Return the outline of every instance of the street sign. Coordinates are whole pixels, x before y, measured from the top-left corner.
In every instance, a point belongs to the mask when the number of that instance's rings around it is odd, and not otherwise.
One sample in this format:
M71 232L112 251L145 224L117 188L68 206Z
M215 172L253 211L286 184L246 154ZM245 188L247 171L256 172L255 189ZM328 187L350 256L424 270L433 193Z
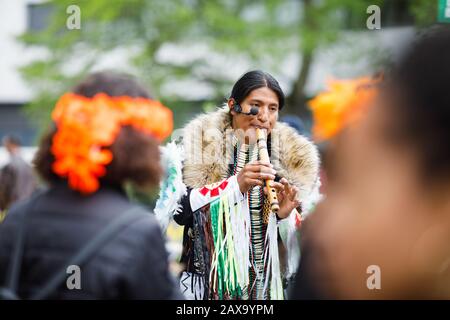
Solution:
M439 0L438 9L438 22L445 23L450 23L450 0Z

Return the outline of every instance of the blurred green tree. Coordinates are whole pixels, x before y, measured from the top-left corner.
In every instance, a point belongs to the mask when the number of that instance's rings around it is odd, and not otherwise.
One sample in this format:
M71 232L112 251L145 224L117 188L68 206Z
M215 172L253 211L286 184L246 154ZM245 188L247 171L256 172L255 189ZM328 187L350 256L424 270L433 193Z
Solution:
M225 73L212 70L209 60L218 55L232 61L245 60L254 68L259 68L277 74L282 63L289 54L296 54L300 60L294 78L290 80L292 87L287 89L288 97L287 111L302 116L307 116L305 88L311 66L318 48L329 45L338 40L343 30L365 29L367 16L366 8L373 3L388 9L394 1L414 16L417 23L428 24L435 19L436 3L428 0L405 1L401 0L274 0L258 1L252 0L107 0L60 0L46 2L52 13L48 27L40 31L29 31L19 38L28 46L43 48L43 55L20 69L23 76L35 90L36 96L27 108L33 119L43 126L49 122L49 112L57 97L89 72L101 58L115 50L122 50L127 57L127 68L157 92L175 80L191 79L212 88L212 99L215 103L223 100L235 80ZM69 30L66 26L68 5L79 5L81 12L81 29ZM183 62L161 58L161 50L168 45L189 55ZM158 97L172 107L181 108L175 101L184 99L176 96L165 95ZM188 49L195 45L204 46L209 55L189 54ZM126 65L117 65L117 69L126 69Z

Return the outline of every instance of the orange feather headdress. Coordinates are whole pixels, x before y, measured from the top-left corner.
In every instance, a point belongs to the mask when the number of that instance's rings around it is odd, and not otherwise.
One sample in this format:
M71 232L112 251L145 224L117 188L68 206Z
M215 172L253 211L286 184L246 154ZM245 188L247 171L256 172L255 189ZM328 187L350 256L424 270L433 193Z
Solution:
M168 137L173 129L173 116L172 111L157 101L144 98L134 98L126 96L113 97L100 93L91 98L86 97L72 93L65 93L58 101L52 113L52 118L56 125L57 131L53 137L51 151L54 156L55 160L52 166L53 171L60 177L67 178L70 187L84 194L95 192L99 187L99 178L106 174L106 166L113 160L113 153L106 148L113 144L122 126L131 126L136 129L152 136L161 141Z
M374 100L378 91L376 85L380 82L381 78L364 77L350 80L328 80L328 91L322 92L313 99L309 101L309 106L313 113L313 136L316 141L328 140L337 134L344 128L354 123L364 114L368 107Z

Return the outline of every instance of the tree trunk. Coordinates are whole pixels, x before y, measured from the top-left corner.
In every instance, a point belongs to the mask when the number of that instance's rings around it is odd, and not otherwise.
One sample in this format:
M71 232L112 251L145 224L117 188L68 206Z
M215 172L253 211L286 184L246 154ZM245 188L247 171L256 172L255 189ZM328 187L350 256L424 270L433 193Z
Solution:
M306 44L302 44L301 55L301 64L298 76L294 83L292 90L287 99L287 112L300 116L304 120L309 122L311 118L311 113L306 104L307 98L304 92L304 88L308 79L313 59L315 44L307 46ZM303 28L309 32L313 32L317 28L316 23L312 17L313 4L312 0L303 0L303 13L304 17Z
M302 119L307 120L311 117L311 113L309 109L306 104L307 98L304 92L304 88L307 82L309 74L313 59L313 52L303 50L301 58L301 66L299 71L299 75L294 84L291 92L287 99L287 112L295 114L301 117Z

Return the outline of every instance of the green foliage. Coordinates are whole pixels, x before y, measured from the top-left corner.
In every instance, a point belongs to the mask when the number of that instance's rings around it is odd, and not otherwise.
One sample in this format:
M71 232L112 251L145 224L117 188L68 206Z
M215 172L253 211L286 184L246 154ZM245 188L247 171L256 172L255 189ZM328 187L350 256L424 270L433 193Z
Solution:
M46 56L28 64L21 69L23 76L38 94L27 108L29 114L42 128L48 124L50 111L57 97L89 72L102 57L116 49L122 48L128 56L131 69L123 65L116 65L117 70L132 72L157 93L174 80L193 79L212 86L214 90L213 103L221 102L230 89L233 79L209 69L208 55L192 57L181 63L158 59L158 52L165 44L176 44L180 50L193 44L203 44L213 52L228 57L246 59L252 68L261 68L273 73L278 73L283 58L292 53L313 55L316 49L330 44L338 40L343 30L365 28L367 5L376 4L381 6L389 0L268 0L264 1L248 0L128 0L54 0L48 2L53 12L48 27L40 32L27 32L19 38L25 45L42 48ZM415 0L409 8L420 25L426 24L434 20L436 3L429 0ZM75 4L81 8L81 30L69 30L65 27L69 15L66 11L67 7ZM157 97L172 103L180 98L173 96ZM189 106L200 112L202 105ZM299 78L302 70L298 70Z
M411 12L415 19L416 24L421 27L428 26L434 23L436 20L438 4L438 0L434 1L430 0L417 0L415 1L410 1L410 6L409 8Z

